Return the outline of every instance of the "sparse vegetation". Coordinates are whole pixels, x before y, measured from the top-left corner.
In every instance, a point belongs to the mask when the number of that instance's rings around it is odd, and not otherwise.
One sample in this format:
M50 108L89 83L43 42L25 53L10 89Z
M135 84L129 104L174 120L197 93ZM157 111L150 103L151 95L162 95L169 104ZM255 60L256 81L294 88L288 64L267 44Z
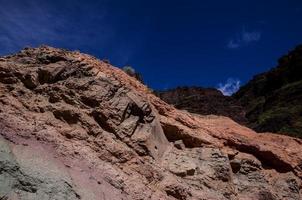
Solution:
M108 59L103 59L102 61L105 63L110 64L110 60Z
M121 69L125 72L130 76L135 78L142 83L144 83L143 80L143 79L140 73L136 72L136 71L133 67L129 66L126 66Z
M250 127L260 132L276 132L302 138L302 72L301 68L302 64L301 55L302 57L302 51L301 47L297 47L297 48L279 60L279 65L271 70L256 76L246 85L239 90L234 96L235 98L239 99L241 103L245 108Z

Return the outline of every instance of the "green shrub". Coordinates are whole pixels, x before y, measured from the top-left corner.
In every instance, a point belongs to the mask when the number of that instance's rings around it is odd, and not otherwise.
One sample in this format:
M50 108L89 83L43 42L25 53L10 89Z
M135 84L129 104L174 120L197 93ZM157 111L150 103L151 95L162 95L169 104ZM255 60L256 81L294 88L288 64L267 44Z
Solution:
M142 77L139 73L137 73L133 67L129 66L126 66L121 69L130 76L135 78L142 83L144 83Z

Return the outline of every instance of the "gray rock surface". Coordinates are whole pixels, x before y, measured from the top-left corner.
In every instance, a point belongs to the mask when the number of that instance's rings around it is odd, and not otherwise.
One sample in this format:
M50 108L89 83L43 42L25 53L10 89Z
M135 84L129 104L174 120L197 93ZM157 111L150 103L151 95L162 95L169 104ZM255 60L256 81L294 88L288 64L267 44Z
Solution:
M44 154L43 149L36 149L39 151L33 151L29 150L25 147L15 147L12 149L6 141L2 137L0 140L0 194L7 197L9 199L37 199L35 200L44 199L80 199L79 195L75 190L71 178L66 171L65 171L51 160L48 154Z

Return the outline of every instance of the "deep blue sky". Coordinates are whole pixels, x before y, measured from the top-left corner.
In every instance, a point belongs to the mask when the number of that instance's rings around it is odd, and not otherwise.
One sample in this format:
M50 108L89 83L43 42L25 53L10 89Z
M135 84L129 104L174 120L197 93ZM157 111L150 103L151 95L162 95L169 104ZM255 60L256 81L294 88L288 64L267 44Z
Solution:
M0 56L20 50L25 46L36 46L43 44L75 50L76 49L93 55L101 59L106 57L113 64L120 67L130 65L143 75L145 82L151 87L157 89L171 88L180 85L192 85L218 87L218 83L224 83L230 78L246 83L254 75L274 67L279 57L297 45L302 42L302 0L296 0L255 0L251 1L243 0L230 0L226 1L208 0L103 0L98 1L54 0L49 1L27 0L0 0Z

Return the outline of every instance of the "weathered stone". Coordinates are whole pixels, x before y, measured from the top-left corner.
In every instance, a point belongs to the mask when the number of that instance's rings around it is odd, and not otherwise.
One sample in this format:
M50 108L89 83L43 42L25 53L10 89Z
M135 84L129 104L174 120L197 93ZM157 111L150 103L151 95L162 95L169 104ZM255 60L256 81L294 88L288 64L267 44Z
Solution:
M194 175L195 172L197 167L193 160L187 155L186 154L178 153L175 149L174 153L169 154L168 158L167 156L168 162L168 169L174 174L181 177L190 176Z
M190 199L191 195L192 196L191 192L190 192L188 187L185 186L179 182L175 179L171 178L167 178L163 180L161 184L162 184L163 190L168 194L166 195L171 196L175 198L175 199L182 200Z
M18 54L0 59L0 133L1 137L0 152L0 199L2 194L12 199L107 199L170 199L184 199L188 200L205 199L229 200L246 199L301 199L302 155L302 140L271 134L258 134L223 117L194 115L184 111L180 111L158 99L142 84L122 71L92 57L84 54L44 46L39 48L27 48Z
M24 80L22 80L25 86L26 87L30 89L34 89L35 88L39 85L38 78L38 74L36 73L28 73L30 74L26 74L23 79Z
M2 138L0 138L0 194L10 199L17 197L21 199L49 199L47 198L56 199L81 199L80 195L74 190L76 190L71 181L71 179L66 172L59 169L57 165L48 158L43 155L43 151L36 151L36 152L16 146L13 152L7 142Z
M174 146L178 149L183 150L185 149L185 146L182 140L179 140L174 142Z

